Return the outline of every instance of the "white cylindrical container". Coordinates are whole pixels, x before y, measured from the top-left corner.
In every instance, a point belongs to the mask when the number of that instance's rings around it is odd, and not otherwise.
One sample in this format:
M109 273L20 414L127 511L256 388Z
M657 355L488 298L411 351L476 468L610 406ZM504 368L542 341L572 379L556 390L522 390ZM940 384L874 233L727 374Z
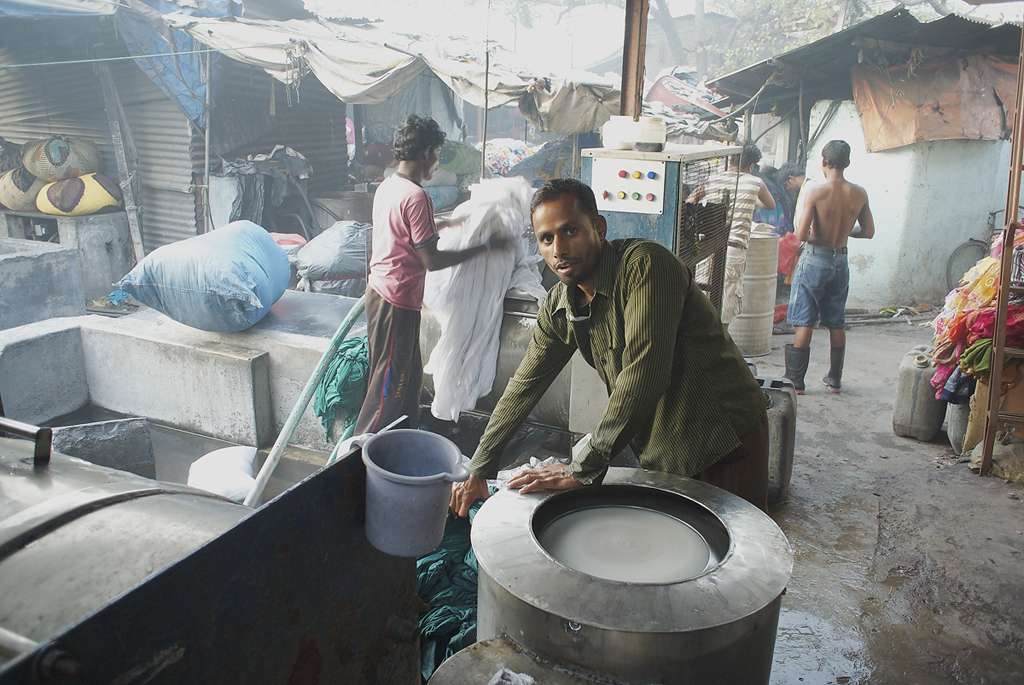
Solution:
M773 233L755 231L750 234L743 280L743 295L741 312L729 327L729 333L744 356L758 356L768 354L771 350L771 341L776 293L779 236Z
M613 115L602 127L602 146L607 149L632 149L634 144L636 129L636 125L631 116Z
M663 150L667 136L667 126L662 117L640 117L636 123L634 147L638 150L659 152Z

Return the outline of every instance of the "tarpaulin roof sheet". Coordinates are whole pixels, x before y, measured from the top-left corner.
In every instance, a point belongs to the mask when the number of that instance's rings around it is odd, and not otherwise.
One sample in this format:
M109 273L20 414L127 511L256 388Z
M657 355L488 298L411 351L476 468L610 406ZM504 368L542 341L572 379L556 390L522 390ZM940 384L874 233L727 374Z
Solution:
M589 74L579 78L560 78L552 75L532 73L519 67L499 47L491 50L490 69L485 71L482 45L459 39L442 40L389 32L372 25L357 26L307 20L273 21L201 18L172 13L163 18L171 28L184 31L196 41L235 60L258 66L280 81L288 84L306 69L339 98L350 104L380 104L409 85L425 68L431 70L461 98L479 107L485 106L485 82L487 93L486 105L491 108L518 101L525 117L542 131L558 134L579 133L597 128L619 109L618 83L612 79Z
M119 3L115 0L0 0L0 16L4 17L25 18L44 18L62 16L92 16L113 15L118 8Z
M852 99L850 67L865 60L875 62L879 52L891 58L906 54L906 60L916 48L927 58L963 52L1018 55L1022 28L1012 24L992 24L952 15L930 22L921 22L902 6L811 43L708 81L718 92L727 95L733 104L745 102L760 91L754 111L758 113L770 112L779 102L781 107L795 105L802 85L805 102L823 99Z

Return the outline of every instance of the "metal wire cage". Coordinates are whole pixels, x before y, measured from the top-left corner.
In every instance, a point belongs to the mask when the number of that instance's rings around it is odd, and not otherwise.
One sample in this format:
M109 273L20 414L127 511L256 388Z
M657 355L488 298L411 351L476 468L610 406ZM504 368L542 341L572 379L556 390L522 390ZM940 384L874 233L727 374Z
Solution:
M729 170L738 168L739 155L732 155L681 163L680 171L680 205L675 240L677 256L690 267L698 284L720 313L721 309L727 247L733 216L733 201L738 185L739 175Z

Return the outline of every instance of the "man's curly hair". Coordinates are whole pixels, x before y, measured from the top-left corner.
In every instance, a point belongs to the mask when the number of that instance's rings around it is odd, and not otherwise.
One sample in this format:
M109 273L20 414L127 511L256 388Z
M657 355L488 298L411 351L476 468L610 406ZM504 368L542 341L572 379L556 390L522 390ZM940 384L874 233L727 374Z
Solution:
M426 150L440 147L445 143L446 135L432 118L410 114L405 117L395 130L393 141L394 155L396 160L403 161L410 161L415 160Z

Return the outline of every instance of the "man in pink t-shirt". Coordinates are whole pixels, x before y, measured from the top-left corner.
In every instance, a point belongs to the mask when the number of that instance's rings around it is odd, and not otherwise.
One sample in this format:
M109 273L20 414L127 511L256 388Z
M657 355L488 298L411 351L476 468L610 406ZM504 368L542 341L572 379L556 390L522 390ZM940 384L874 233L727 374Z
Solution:
M409 427L417 429L422 370L419 341L420 317L426 272L451 267L490 249L504 249L508 242L496 237L488 243L457 251L442 251L437 248L438 236L432 200L421 186L422 181L430 179L437 165L445 134L433 119L408 114L396 129L393 144L395 157L399 162L397 171L382 182L375 193L372 211L372 251L365 303L370 359L370 373L367 393L356 422L355 433L376 432L404 414L410 418Z

